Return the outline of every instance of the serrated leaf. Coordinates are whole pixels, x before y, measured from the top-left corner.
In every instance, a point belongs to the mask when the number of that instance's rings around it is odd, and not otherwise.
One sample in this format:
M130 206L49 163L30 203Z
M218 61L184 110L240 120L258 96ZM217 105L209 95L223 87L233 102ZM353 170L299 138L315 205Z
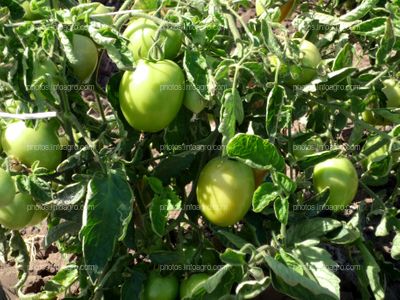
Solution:
M95 175L88 185L88 192L86 198L82 222L83 226L80 233L82 240L82 244L84 259L87 266L96 266L88 272L92 281L95 281L98 276L103 272L106 265L113 255L117 241L123 240L126 231L132 215L133 195L128 182L126 176L122 170L111 170L107 175L99 174Z
M319 238L325 235L331 231L342 226L341 222L334 219L326 218L314 218L312 219L308 219L301 222L298 222L289 227L287 231L287 243L288 245L310 239L314 239Z
M278 127L281 116L281 112L282 106L286 97L286 93L284 87L279 85L275 85L269 94L267 98L266 113L266 126L267 134L271 137L275 137L278 131Z
M286 225L288 221L289 213L289 205L288 198L286 198L278 197L274 202L274 210L276 218L282 223Z
M290 296L295 299L307 299L314 300L321 299L338 300L339 298L334 294L326 288L322 287L317 283L306 277L305 277L290 269L283 264L277 261L268 255L265 259L268 265L271 270L271 275L272 283L275 289L282 293Z
M268 182L264 182L266 183L261 184L256 190L253 195L252 203L253 211L258 213L264 210L271 202L275 201L276 198L279 197L279 189L273 184Z
M270 169L283 170L285 163L283 158L278 151L275 146L268 141L263 139L259 136L240 133L233 137L227 146L226 150L229 157L238 159L239 160L253 168L264 169Z

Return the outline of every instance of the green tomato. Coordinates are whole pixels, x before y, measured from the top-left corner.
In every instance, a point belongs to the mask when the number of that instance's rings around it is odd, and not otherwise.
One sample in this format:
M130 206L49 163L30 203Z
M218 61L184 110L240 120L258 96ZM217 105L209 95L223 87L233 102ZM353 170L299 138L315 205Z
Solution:
M134 57L135 61L148 57L150 49L154 43L159 26L159 25L150 20L142 18L140 18L131 22L122 35L130 41L129 47ZM181 48L183 36L180 31L171 29L166 29L161 32L159 43L165 59L172 59L177 56Z
M92 14L102 14L109 13L114 11L114 7L112 7L106 6L100 3L99 4ZM110 15L108 16L99 16L93 17L94 20L108 25L112 25L113 21L113 17Z
M120 85L119 94L121 109L128 123L135 129L147 132L156 132L166 128L177 115L182 105L184 94L184 87L185 79L182 69L175 63L169 60L164 60L156 62L151 62L140 59L134 72L127 71L123 76Z
M358 176L356 170L350 160L346 158L332 158L318 164L314 167L313 180L314 187L317 192L322 192L325 188L329 187L330 193L327 205L334 211L340 211L346 208L353 200L357 192L358 186Z
M0 168L0 207L3 206L7 205L12 202L15 196L16 191L14 182L12 178L8 172L3 169Z
M35 206L35 203L30 195L21 193L15 195L14 200L9 204L5 206L0 207L0 224L9 229L16 230L22 229L24 227L31 221L34 211L32 208Z
M74 34L72 39L73 53L77 61L71 65L74 75L80 80L84 82L88 81L93 74L96 68L98 61L98 54L96 46L92 40L88 37L78 34Z
M384 118L372 111L367 110L369 111L365 111L362 113L362 117L365 122L370 124L373 125L387 125L391 123L387 121Z
M5 153L10 156L14 157L28 166L31 166L35 161L39 161L39 166L46 168L49 170L54 170L61 161L61 147L56 133L44 123L39 124L37 128L28 128L22 120L18 122L9 124L2 135L2 145Z
M226 158L214 158L204 167L200 174L196 192L200 209L205 217L211 222L220 226L230 226L241 220L250 208L253 194L255 187L255 181L252 169L246 165L237 161L230 160Z
M314 136L307 140L302 144L295 144L293 148L293 154L296 159L299 160L309 155L311 155L321 151L324 149L324 145L320 137L316 136Z
M144 300L174 300L177 298L179 290L179 283L176 277L172 275L163 277L158 273L152 272L149 277L146 283L144 290Z
M210 276L210 275L203 273L197 273L199 274L194 274L182 281L180 288L180 298L181 300L188 299L192 299L193 295L193 292L202 284L206 281L207 281Z
M32 77L33 81L38 79L43 76L47 76L52 78L56 77L58 73L58 69L51 59L47 58L42 58L44 59L39 59L34 63L33 68ZM33 93L35 99L40 100L46 100L46 96L39 90L34 90ZM48 87L51 88L53 87Z
M183 103L185 107L191 111L196 114L200 113L205 107L206 105L205 99L190 85L187 84L186 87L184 99Z
M385 95L387 99L387 107L392 107L396 108L400 107L400 83L396 81L393 79L388 79L383 82L384 86L385 87L381 90Z
M306 40L296 39L292 39L295 41L299 41L300 59L300 65L289 65L281 62L280 69L280 74L284 82L290 85L302 85L306 84L310 82L316 77L317 73L316 67L320 64L322 59L319 51L317 47L312 43ZM268 57L273 71L277 68L279 60L274 54Z
M38 224L44 220L46 217L47 219L48 214L47 212L41 209L39 208L41 207L36 206L32 217L30 221L26 226L34 226Z

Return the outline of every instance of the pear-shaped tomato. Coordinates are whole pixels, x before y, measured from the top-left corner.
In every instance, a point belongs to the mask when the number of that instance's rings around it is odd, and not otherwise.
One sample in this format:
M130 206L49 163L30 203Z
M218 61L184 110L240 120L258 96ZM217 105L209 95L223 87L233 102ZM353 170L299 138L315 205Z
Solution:
M53 170L57 167L61 160L61 147L56 133L47 123L41 123L35 128L27 127L23 121L9 124L2 135L2 145L5 153L10 156L14 157L28 166L31 166L35 161L39 161L39 166L46 168L49 170Z
M255 187L255 181L252 169L243 163L225 158L214 158L204 167L200 174L196 192L200 209L206 218L211 222L220 226L230 226L241 220L250 208L253 194Z
M142 60L138 62L136 70L132 72L128 71L124 74L120 84L119 96L122 111L129 124L134 128L141 131L150 132L156 132L161 130L168 126L171 121L175 118L182 105L184 94L184 89L185 79L182 69L175 63L169 60L164 60L156 62Z

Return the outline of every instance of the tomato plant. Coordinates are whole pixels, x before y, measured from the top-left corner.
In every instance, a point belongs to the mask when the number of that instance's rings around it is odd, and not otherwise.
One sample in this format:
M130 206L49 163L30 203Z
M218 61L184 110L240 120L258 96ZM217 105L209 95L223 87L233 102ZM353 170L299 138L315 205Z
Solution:
M54 131L44 123L39 124L37 128L31 128L21 121L9 124L2 135L2 145L4 152L20 161L30 167L35 161L39 161L39 166L53 171L61 161L61 150L58 138Z
M392 299L399 289L400 229L399 217L400 119L399 106L400 42L400 0L329 1L265 0L215 1L195 0L131 0L99 1L14 0L0 2L0 125L2 150L0 156L0 231L1 249L0 280L11 298L26 299L264 299L272 297L298 299ZM12 267L17 269L18 279L2 278ZM48 267L56 257L53 273Z
M178 65L171 61L166 60L155 62L149 62L141 60L134 72L126 72L122 78L119 91L121 108L124 115L131 126L136 129L148 132L156 132L161 130L170 124L177 114L182 104L184 93L184 76L182 71Z

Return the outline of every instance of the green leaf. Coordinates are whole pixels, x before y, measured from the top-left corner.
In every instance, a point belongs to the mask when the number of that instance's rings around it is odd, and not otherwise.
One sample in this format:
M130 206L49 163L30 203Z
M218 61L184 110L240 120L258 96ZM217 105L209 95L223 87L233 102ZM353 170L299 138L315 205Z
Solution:
M320 152L310 155L305 156L304 158L298 161L298 165L300 169L304 170L328 159L338 156L341 150L339 149L334 149L332 150Z
M231 139L232 139L235 134L236 130L236 115L235 111L236 107L236 101L234 97L230 91L224 94L221 107L220 114L220 124L218 130L222 135L222 144L226 146Z
M288 221L289 213L289 203L288 198L286 198L278 197L274 202L274 210L276 218L282 223L286 225Z
M266 109L266 126L267 134L271 137L275 137L277 133L278 129L278 125L280 120L282 106L286 97L286 93L284 87L279 85L275 85L268 95Z
M117 29L111 27L104 24L98 22L92 21L88 28L90 36L96 44L101 45L103 49L107 50L107 54L120 70L127 70L131 69L134 62L132 54L128 47L130 42L123 38Z
M289 227L287 231L287 244L289 245L297 243L305 240L319 238L325 235L331 231L342 226L341 222L334 219L326 218L314 218L312 219L308 219L301 222L298 222Z
M351 244L358 240L361 237L360 232L349 224L345 224L340 228L337 229L339 230L334 230L326 235L326 237L331 243L341 245Z
M240 282L236 288L236 293L239 297L243 297L245 299L251 299L255 298L263 292L269 287L271 282L271 278L269 277L265 277L259 280L252 280L244 281Z
M238 159L239 160L253 168L264 169L270 169L283 170L285 163L283 158L278 151L276 147L267 140L265 140L258 136L240 133L233 138L232 138L227 146L226 150L229 157Z
M246 264L246 259L245 261L246 255L246 254L241 252L237 250L232 250L234 249L227 248L224 253L223 252L220 256L221 261L229 265L236 266L242 266Z
M314 217L321 213L324 209L329 197L329 188L325 188L322 192L315 195L312 198L308 199L306 203L298 204L294 204L293 209L294 210L306 211L305 212L305 216L308 217Z
M123 284L121 288L121 300L140 300L140 296L146 277L147 276L143 273L135 270L132 274Z
M190 49L186 49L183 60L183 67L186 73L187 80L195 87L202 87L199 91L205 99L208 99L209 92L208 89L204 88L203 87L209 87L208 82L210 80L209 75L207 71L209 67L208 66L205 57L201 55L201 53Z
M363 261L362 263L363 265L360 272L365 273L368 279L370 287L376 300L381 300L385 299L385 292L381 284L380 279L380 268L378 264L373 256L365 245L362 240L358 240L357 246L360 251Z
M83 227L80 233L82 240L83 253L86 266L96 266L88 272L92 281L95 281L98 276L104 271L107 264L113 255L117 241L123 240L132 215L133 195L125 174L122 170L111 170L107 175L97 174L90 181L88 185L88 191L85 204L83 218Z
M340 297L340 279L331 271L338 267L337 263L331 258L331 254L329 252L322 248L298 245L294 251L299 259L303 262L310 271L321 286L329 290L336 295L339 300Z
M273 184L268 182L264 182L266 183L261 184L256 190L253 195L252 203L253 211L257 213L258 213L264 210L271 202L275 201L276 198L279 197L279 189Z
M272 175L272 179L275 184L287 195L289 195L295 192L297 188L297 187L296 183L287 176L285 174L278 172L273 172Z
M221 235L227 239L231 243L239 249L241 248L248 243L245 239L242 238L235 234L225 230L222 230L222 229L217 231L218 234Z
M165 229L167 222L169 218L169 212L175 210L180 209L181 202L179 198L175 195L172 197L166 197L166 195L155 195L152 200L150 211L150 216L152 228L157 235L161 237L166 234Z
M359 20L367 14L376 6L379 1L380 0L363 0L361 4L359 5L354 9L344 15L340 17L340 20L346 22Z
M391 251L391 257L396 260L399 260L400 258L400 233L398 232L395 236L393 240Z
M385 24L388 18L384 17L377 17L362 22L358 24L351 27L352 32L359 35L377 38L381 36L385 31Z
M353 63L353 53L354 49L352 45L348 43L346 43L337 55L333 63L332 70L336 71L342 69L342 68L351 67Z
M280 292L289 296L295 299L302 299L317 300L321 299L334 300L340 299L333 293L329 290L321 286L317 283L306 277L302 276L296 272L290 269L283 264L277 261L268 255L265 259L268 265L271 270L271 275L273 287Z
M382 38L380 42L380 45L377 51L376 56L376 65L378 66L385 63L390 56L396 41L393 25L390 18L387 18L387 20L385 28L385 33Z
M282 57L282 51L277 39L270 25L268 20L265 18L261 20L261 32L264 46L272 53L279 57Z

